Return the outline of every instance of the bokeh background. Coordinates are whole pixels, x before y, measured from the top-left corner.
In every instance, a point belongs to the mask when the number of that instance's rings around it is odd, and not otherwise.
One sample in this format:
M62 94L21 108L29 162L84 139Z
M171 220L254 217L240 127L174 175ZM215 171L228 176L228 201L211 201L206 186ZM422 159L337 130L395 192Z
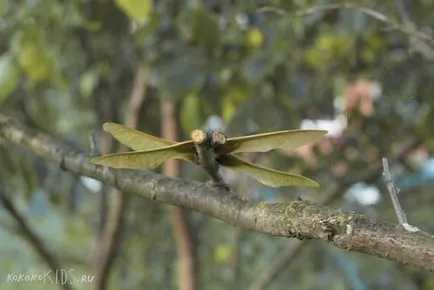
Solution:
M185 140L193 128L218 128L233 136L296 128L329 129L328 137L320 143L295 150L245 155L247 159L274 168L303 174L318 181L321 189L289 188L272 189L233 172L224 172L227 182L240 194L253 198L274 201L292 200L299 196L341 208L361 212L375 219L397 222L382 176L381 157L388 158L410 224L433 234L434 178L434 77L433 4L431 0L357 1L357 5L321 0L278 1L84 0L36 0L16 1L0 0L0 112L92 154L122 150L119 145L101 131L102 123L108 121L126 124L157 136ZM59 167L0 139L0 187L3 205L0 209L0 289L68 289L60 283L8 282L8 274L43 273L55 267L104 282L77 283L69 287L75 289L357 289L434 289L434 275L427 271L366 255L342 251L322 242L302 242L267 236L233 227L215 219L138 198L120 198L121 194L93 180L63 171ZM185 164L168 163L161 171L187 179L206 181L207 177L199 168ZM111 268L101 275L101 249L110 237L116 242L109 254Z

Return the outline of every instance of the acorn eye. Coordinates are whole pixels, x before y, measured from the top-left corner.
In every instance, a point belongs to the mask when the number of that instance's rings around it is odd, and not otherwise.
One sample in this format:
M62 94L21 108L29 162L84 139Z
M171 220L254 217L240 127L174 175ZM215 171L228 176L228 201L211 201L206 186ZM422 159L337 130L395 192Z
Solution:
M205 142L206 138L206 133L204 131L197 129L196 129L191 132L190 136L194 144L200 145L201 144Z
M213 144L215 144L222 145L226 143L227 139L227 138L223 133L216 131L214 133L213 131L212 138Z

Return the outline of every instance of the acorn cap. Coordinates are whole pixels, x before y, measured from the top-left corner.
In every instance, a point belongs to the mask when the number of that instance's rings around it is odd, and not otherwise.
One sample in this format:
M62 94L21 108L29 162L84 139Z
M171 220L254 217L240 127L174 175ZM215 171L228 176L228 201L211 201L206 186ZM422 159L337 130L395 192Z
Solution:
M206 132L203 131L198 129L196 129L191 132L190 136L194 144L195 144L199 145L204 143L206 139Z

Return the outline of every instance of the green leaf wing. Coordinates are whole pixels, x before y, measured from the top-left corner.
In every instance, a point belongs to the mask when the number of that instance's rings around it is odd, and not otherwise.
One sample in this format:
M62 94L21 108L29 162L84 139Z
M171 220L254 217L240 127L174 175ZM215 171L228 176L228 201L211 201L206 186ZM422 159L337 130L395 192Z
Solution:
M317 187L320 185L313 180L303 176L280 171L274 170L269 168L263 167L250 163L239 158L233 155L225 155L219 157L219 164L230 169L243 173L257 180L263 184L269 186L273 187L290 186L302 186Z
M248 136L229 138L225 144L217 148L217 152L220 154L225 154L241 152L266 152L275 149L294 148L311 143L316 142L328 132L324 130L287 130L285 131L279 131L254 135Z
M179 158L190 161L194 160L191 151L192 146L194 146L192 141L187 141L160 148L143 151L137 151L121 153L108 154L93 158L90 160L95 164L103 165L114 168L145 169L151 169L156 167L163 163L166 160L170 158Z
M137 130L129 128L117 123L108 122L103 124L104 131L109 132L116 140L134 150L139 151L154 149L168 146L176 144L177 142L153 136Z

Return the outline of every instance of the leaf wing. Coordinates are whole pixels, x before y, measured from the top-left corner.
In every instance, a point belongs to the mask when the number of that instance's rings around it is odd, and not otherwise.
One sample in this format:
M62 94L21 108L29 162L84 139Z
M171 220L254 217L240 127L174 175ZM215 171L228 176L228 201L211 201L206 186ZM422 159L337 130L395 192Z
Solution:
M181 158L189 161L193 160L193 155L190 151L190 147L193 146L192 141L187 141L160 148L143 151L137 151L121 153L117 153L104 155L91 159L92 163L115 168L144 169L151 169L156 167L163 163L166 160L170 158Z
M139 151L145 151L153 149L161 148L177 144L182 144L175 141L169 140L144 133L135 129L126 127L120 124L109 122L105 122L103 126L104 131L109 132L116 140L134 150ZM191 151L191 155L185 155L178 157L184 160L192 162L193 158L194 147L195 146L188 144L192 142L183 142L184 146L181 151Z
M154 149L169 146L177 143L177 142L153 136L137 130L129 128L117 123L108 122L103 124L104 131L109 132L116 140L134 150L139 151Z
M316 142L328 132L324 130L287 130L285 131L279 131L254 135L248 136L229 138L225 144L217 148L219 154L225 154L241 152L266 152L275 149L290 148L294 148L311 143Z
M259 166L248 162L237 157L233 155L224 155L219 158L219 164L230 169L243 173L257 180L263 184L269 186L273 187L290 186L302 186L317 187L320 185L313 180L303 176L280 171L264 167Z

